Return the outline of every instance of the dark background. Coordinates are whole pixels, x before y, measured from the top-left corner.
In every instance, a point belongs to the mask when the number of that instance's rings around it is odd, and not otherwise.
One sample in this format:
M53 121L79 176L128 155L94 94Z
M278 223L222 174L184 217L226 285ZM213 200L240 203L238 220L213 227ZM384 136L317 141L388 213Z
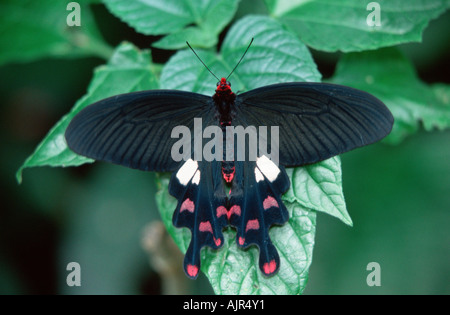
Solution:
M2 205L0 211L0 294L161 294L161 277L151 266L141 244L143 229L150 222L159 218L154 200L154 174L141 172L101 163L74 168L37 168L24 170L24 182L19 186L15 180L15 172L52 127L85 92L94 68L105 62L99 58L45 59L29 63L0 66L0 93L1 97L0 136L2 148L0 159ZM318 214L316 244L306 294L450 294L450 131L425 132L421 130L396 147L378 143L343 155L343 183L348 209L355 225L352 229L329 215ZM435 21L424 31L423 42L400 46L417 67L419 77L427 83L450 82L450 42L449 38L450 16L448 12ZM113 16L100 4L92 7L104 38L113 47L125 39L142 48L149 48L158 37L140 35ZM324 78L332 76L339 53L331 54L312 50L313 56ZM72 261L79 262L82 269L82 286L76 288L66 286L66 265ZM373 261L381 265L381 287L370 287L366 284L367 264ZM214 293L202 275L198 281L187 281L187 293ZM153 60L164 64L174 52L152 48ZM251 9L243 6L238 13L237 19Z

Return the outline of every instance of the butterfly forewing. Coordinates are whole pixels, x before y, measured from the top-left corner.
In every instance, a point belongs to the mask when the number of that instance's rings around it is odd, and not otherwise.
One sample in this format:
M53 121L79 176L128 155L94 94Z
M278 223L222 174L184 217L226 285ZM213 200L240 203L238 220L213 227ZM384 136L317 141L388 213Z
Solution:
M380 100L365 92L340 85L317 83L282 83L255 89L237 96L236 101L236 109L237 113L235 124L263 126L279 126L279 163L286 166L299 166L317 162L359 147L376 142L384 137L390 132L393 122L392 114Z
M120 95L102 100L83 109L73 118L66 131L65 135L69 148L80 155L137 169L148 171L175 171L179 166L180 162L171 158L171 148L178 139L170 137L172 129L177 126L187 126L191 131L193 127L193 117L201 117L205 123L212 123L214 116L212 101L210 97L195 93L169 90L151 90Z

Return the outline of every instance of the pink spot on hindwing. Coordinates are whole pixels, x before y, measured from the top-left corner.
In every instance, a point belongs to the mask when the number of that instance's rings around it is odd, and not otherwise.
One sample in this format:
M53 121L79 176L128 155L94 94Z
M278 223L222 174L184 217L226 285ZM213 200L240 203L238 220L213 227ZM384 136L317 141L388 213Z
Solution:
M213 233L212 227L210 222L208 221L204 221L206 222L201 222L199 226L199 231L202 232L208 232Z
M197 276L198 272L198 266L194 265L188 264L186 270L187 268L187 272L189 276L193 278Z
M263 206L264 210L266 210L272 207L276 207L278 208L279 206L276 200L276 199L271 196L268 196L263 202Z
M236 205L233 205L230 209L227 215L228 215L228 219L230 219L231 215L236 215L240 216L241 214L241 210L240 206Z
M188 211L192 213L193 213L195 209L195 205L193 201L191 201L188 197L182 204L180 208L180 213L184 211Z
M218 218L222 216L223 215L227 215L228 217L228 212L226 208L223 206L219 206L216 210L217 219Z
M244 245L245 241L245 238L241 237L240 236L238 240L239 244L240 245L242 245L240 246Z
M258 230L260 227L258 219L253 219L255 220L249 220L247 223L245 232L249 231L250 230Z
M271 260L270 262L266 263L263 264L263 270L266 275L270 275L271 274L276 270L277 266L275 260Z
M206 222L201 222L199 226L199 230L200 232L204 232L213 233L213 230L210 221L204 221ZM213 237L214 242L217 247L218 247L222 244L222 240L219 238L217 238Z

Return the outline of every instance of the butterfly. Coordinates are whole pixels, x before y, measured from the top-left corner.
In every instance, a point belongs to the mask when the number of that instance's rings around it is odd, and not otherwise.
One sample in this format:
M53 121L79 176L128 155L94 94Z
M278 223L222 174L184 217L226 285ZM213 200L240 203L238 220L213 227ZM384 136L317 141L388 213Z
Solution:
M212 97L196 93L176 90L150 90L117 95L97 102L83 109L73 118L65 132L65 138L70 149L76 153L91 158L145 171L172 172L169 187L169 193L178 200L173 216L173 226L190 228L192 237L184 259L184 270L188 277L195 279L200 271L200 251L205 245L218 250L224 243L223 230L230 226L236 229L236 244L242 249L255 245L259 248L259 268L264 275L271 276L280 269L280 257L269 236L270 226L285 224L290 216L280 197L289 189L290 183L284 167L295 167L315 163L356 148L376 142L390 133L393 123L393 116L385 105L375 97L363 91L344 86L325 83L296 82L275 84L258 88L242 93L233 93L229 80L225 78L218 79L216 90ZM270 143L267 150L270 154L257 154L255 158L238 158L236 141L231 145L227 144L227 130L240 127L245 130L253 126L276 127L276 144ZM180 126L189 131L189 140L195 144L196 136L212 126L223 134L223 141L211 151L218 159L202 159L194 149L204 149L204 145L187 146L182 159L173 159L173 153L179 139L173 136L173 130ZM270 158L274 150L277 154L277 162ZM201 121L200 128L194 124Z

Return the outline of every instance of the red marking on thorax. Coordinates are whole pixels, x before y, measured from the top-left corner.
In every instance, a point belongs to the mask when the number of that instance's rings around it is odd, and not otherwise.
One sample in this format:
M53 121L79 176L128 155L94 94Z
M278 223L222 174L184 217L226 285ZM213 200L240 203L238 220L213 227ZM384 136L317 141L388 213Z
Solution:
M216 106L217 111L219 115L219 120L222 124L222 128L231 124L232 116L232 108L234 104L236 96L231 89L231 84L225 79L227 78L223 78L217 83L217 87L215 93L212 97Z
M263 206L264 210L266 210L272 207L276 207L278 208L279 206L276 200L276 199L271 196L268 196L263 202Z
M193 213L195 209L195 205L193 201L191 201L188 197L182 204L180 208L180 213L187 210L188 211L192 213Z
M226 78L221 78L221 79L217 86L216 92L218 93L229 92L230 94L232 93L230 84L227 82Z

